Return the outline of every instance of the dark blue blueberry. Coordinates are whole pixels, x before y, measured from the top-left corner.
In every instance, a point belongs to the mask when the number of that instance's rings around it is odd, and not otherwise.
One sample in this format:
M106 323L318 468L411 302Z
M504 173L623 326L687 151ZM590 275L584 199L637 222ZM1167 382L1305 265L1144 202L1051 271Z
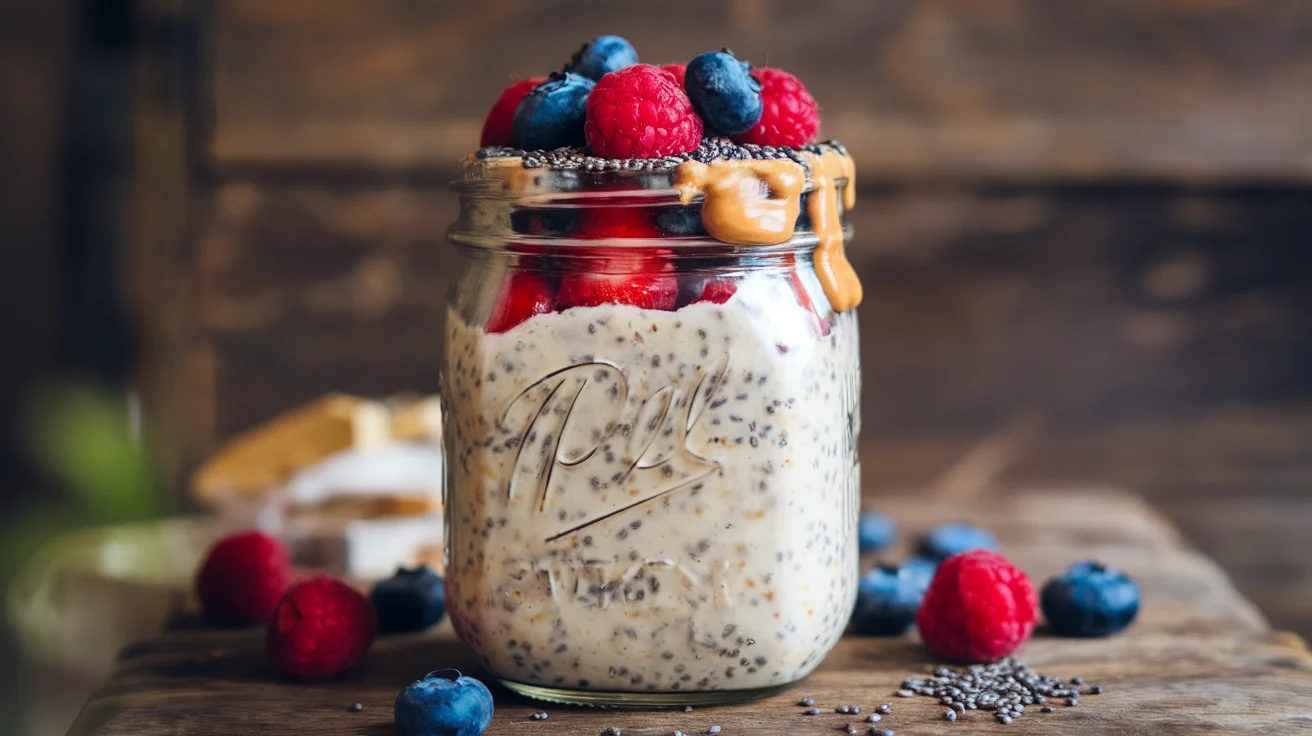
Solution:
M891 518L881 513L870 511L865 511L860 514L858 529L858 536L859 548L862 553L886 548L892 544L896 537L896 526Z
M656 216L656 223L666 235L681 237L703 235L707 234L703 226L701 218L701 208L697 206L674 206L660 208Z
M574 73L553 73L548 79L525 96L518 105L513 120L513 135L516 147L526 150L550 150L567 146L583 146L585 142L584 131L587 98L595 84L592 80Z
M929 582L921 571L890 565L881 564L862 576L859 581L856 603L851 620L854 633L876 636L901 636L911 628Z
M709 131L729 135L735 135L748 131L760 121L763 111L760 82L750 74L750 63L738 60L727 50L703 53L690 61L686 68L684 87L694 107Z
M379 633L383 635L421 631L437 623L443 616L445 609L444 583L442 579L424 565L414 569L399 568L393 577L378 582L372 590L371 601L376 613Z
M921 555L940 561L959 553L974 549L996 550L998 546L996 538L986 530L966 523L950 523L934 527L921 539L918 550Z
M1075 637L1097 637L1109 635L1123 630L1135 619L1140 606L1140 592L1138 586L1120 571L1095 562L1080 562L1046 582L1041 593L1041 607L1052 630L1059 635Z
M487 729L493 714L493 700L489 689L479 680L461 675L458 670L448 669L431 673L407 687L399 694L394 707L394 720L401 736L477 736Z
M634 47L624 38L613 35L601 35L586 43L575 53L565 68L565 72L572 72L598 82L605 74L639 63L638 55Z

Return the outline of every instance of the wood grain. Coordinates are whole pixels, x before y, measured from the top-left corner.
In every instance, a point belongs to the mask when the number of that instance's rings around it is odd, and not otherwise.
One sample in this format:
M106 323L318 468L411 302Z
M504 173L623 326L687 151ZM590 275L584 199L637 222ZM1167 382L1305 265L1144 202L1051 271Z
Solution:
M726 3L674 0L652 5L567 1L546 4L512 0L489 3L327 0L227 0L214 4L209 85L214 105L209 160L219 170L311 165L385 171L444 166L474 147L485 112L509 78L539 75L559 66L584 39L603 32L629 36L645 59L662 64L728 45L745 58L791 70L807 83L824 109L824 134L847 142L865 176L911 179L1068 180L1146 178L1230 180L1312 178L1312 145L1303 122L1311 117L1312 7L1300 0L1248 3L1231 0L1110 0L1093 4L1055 4L1041 0L890 2Z
M1106 688L1103 695L1086 695L1079 706L1046 714L1030 711L1007 731L1023 734L1161 734L1170 736L1215 733L1312 733L1312 655L1298 636L1272 632L1212 562L1181 546L1176 530L1140 501L1123 493L1043 490L993 500L970 509L946 509L929 497L902 497L887 506L910 534L933 523L965 514L996 529L1007 554L1038 580L1075 559L1094 555L1124 567L1142 583L1146 608L1128 633L1105 640L1064 640L1040 632L1021 652L1036 670L1056 676L1081 676ZM455 666L477 672L473 656L444 624L430 634L380 642L359 668L330 683L309 685L280 682L263 663L258 631L182 631L127 649L112 679L87 703L70 735L151 734L256 736L297 730L325 734L392 734L391 704L400 687L433 668ZM881 702L892 702L893 712L880 724L902 734L948 734L961 729L998 728L979 712L952 726L938 719L942 707L927 699L900 700L891 696L903 677L930 671L935 664L913 638L891 640L847 637L808 680L781 695L751 705L680 712L614 712L550 706L548 720L534 723L528 716L543 707L496 689L497 712L489 734L596 734L612 724L628 734L702 733L714 723L730 734L827 734L856 719L831 712L839 704L861 704L864 713ZM805 718L793 703L808 694L826 711L820 716ZM354 701L366 706L361 714L345 712Z

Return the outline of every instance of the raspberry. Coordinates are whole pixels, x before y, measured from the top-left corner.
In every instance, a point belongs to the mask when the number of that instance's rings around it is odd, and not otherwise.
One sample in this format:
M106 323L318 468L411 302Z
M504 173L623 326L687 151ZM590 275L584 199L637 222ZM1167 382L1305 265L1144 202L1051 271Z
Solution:
M279 602L266 630L266 654L284 675L299 679L327 679L352 667L371 646L376 630L375 617L371 605L359 592L339 581L324 576L301 582L289 589Z
M587 100L585 130L586 140L594 155L612 158L655 158L692 151L700 144L703 130L702 121L696 114L688 97L670 73L651 65L639 64L606 74L597 83Z
M668 72L673 75L678 86L682 89L684 86L686 71L686 65L681 63L672 63L661 66L661 70Z
M516 109L525 95L547 79L543 77L533 77L512 84L506 88L491 109L485 121L480 138L480 147L499 146L513 146L513 120Z
M218 623L245 625L260 623L267 619L292 581L292 572L287 551L279 541L267 535L253 531L233 535L220 540L211 548L197 574L196 591L204 612L209 619Z
M1036 618L1036 595L1028 578L1000 554L985 550L972 550L955 555L942 562L926 593L916 618L920 634L927 647L938 656L958 662L994 661L1015 651L1032 634Z
M764 67L753 74L762 86L763 112L759 122L748 131L732 138L735 142L774 146L801 146L812 142L819 128L818 106L815 100L796 77L782 70Z

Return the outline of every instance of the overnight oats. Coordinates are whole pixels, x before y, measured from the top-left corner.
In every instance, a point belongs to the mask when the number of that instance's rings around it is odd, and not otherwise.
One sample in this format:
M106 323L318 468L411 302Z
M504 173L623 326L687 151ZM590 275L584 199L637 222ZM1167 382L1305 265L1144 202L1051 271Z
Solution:
M780 105L780 95L806 95L794 78L776 70L751 70L722 51L706 64L671 70L630 63L588 79L573 72L506 92L484 131L484 147L464 162L460 218L448 233L463 255L448 307L443 388L446 453L447 597L454 625L494 675L519 692L546 699L607 705L711 704L760 696L806 676L836 643L847 622L856 592L859 471L855 451L860 381L856 313L861 287L844 255L844 215L854 204L852 160L838 143L814 143L814 106ZM725 64L734 65L763 108L746 116L762 137L716 135L732 127L706 98L705 80L721 83L720 104L734 92ZM655 135L624 122L635 97L645 96L632 114L673 115ZM587 47L570 63L581 72L591 69ZM577 106L577 132L556 119L572 115ZM807 136L788 145L769 136Z

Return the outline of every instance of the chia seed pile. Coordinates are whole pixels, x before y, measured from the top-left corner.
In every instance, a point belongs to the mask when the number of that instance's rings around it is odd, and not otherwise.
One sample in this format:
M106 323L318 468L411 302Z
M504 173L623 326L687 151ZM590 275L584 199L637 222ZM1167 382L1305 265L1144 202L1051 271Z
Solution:
M1078 705L1084 679L1076 677L1068 681L1038 674L1030 670L1025 661L1008 657L989 665L972 665L963 669L937 668L932 678L906 678L895 695L906 698L920 696L936 698L947 708L942 716L945 721L954 721L969 710L991 711L998 722L1008 724L1023 715L1028 707L1039 705L1042 712L1051 712L1049 700L1061 701L1067 708ZM1094 695L1102 693L1102 686L1090 685L1085 692Z
M481 149L474 155L481 160L522 157L524 169L545 168L564 171L670 171L687 161L707 163L717 160L771 160L788 159L807 167L799 152L810 152L818 155L831 150L843 155L847 153L845 147L835 140L796 147L784 146L778 147L736 143L725 137L708 137L703 139L699 147L691 152L652 159L648 158L617 159L594 156L585 148L562 148L549 151L527 151L506 147L490 147Z

